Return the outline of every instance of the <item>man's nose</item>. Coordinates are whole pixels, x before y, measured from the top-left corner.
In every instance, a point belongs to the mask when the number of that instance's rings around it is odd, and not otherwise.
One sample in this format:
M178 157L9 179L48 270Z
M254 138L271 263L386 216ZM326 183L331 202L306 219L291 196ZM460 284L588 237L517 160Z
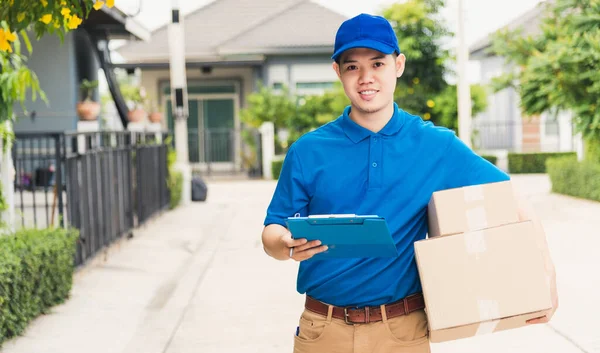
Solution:
M369 83L373 81L373 74L372 70L368 69L364 69L366 70L361 70L359 78L359 83Z

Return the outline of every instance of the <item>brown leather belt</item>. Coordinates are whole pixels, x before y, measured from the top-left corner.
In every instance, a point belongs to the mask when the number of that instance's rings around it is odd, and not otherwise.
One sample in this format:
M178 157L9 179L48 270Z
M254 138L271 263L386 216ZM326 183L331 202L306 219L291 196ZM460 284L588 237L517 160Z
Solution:
M340 307L334 306L333 309L332 317L343 320L348 324L376 322L383 320L380 307L366 307L362 308L350 307ZM385 305L387 319L407 314L425 308L424 299L421 293L416 293L396 302ZM328 305L306 295L305 309L324 316L328 316Z

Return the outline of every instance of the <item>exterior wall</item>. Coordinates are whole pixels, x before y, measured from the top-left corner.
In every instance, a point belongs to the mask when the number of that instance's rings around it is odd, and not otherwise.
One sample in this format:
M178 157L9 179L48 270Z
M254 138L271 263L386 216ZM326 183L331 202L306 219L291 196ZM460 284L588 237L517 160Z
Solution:
M200 68L188 69L186 71L188 87L193 85L194 81L201 82L206 82L233 81L238 82L240 108L246 107L246 98L255 88L255 70L250 67L246 68L214 68L210 74L204 73ZM143 70L141 76L141 85L145 88L148 98L158 102L163 102L162 90L170 82L170 73L168 69L162 70ZM163 128L167 129L167 121L163 118ZM236 115L236 126L239 126L239 117Z
M308 94L321 94L327 89L325 85L318 85L322 83L326 84L338 81L338 77L332 67L332 59L327 55L316 55L303 57L295 56L277 56L269 57L265 64L264 71L263 82L270 87L284 85L289 88L291 94L307 95ZM297 89L297 84L316 84L312 87L300 88Z
M489 88L488 93L488 108L474 118L474 126L478 127L482 150L507 150L519 152L556 151L573 151L576 147L577 140L573 136L572 117L572 112L561 112L556 116L546 113L533 117L522 116L520 105L520 98L517 91L511 88L495 93ZM489 85L493 78L501 75L511 69L505 62L503 58L493 56L480 58L481 78L483 85Z
M76 105L78 98L76 50L73 33L68 33L62 43L56 36L45 36L39 41L33 40L33 35L29 36L32 40L33 54L28 62L28 66L35 72L39 79L41 88L45 93L48 99L48 104L39 99L35 103L30 100L24 104L30 115L23 116L21 107L18 103L15 107L18 119L14 127L15 132L38 132L75 130L77 121ZM31 119L31 113L35 113L35 119Z

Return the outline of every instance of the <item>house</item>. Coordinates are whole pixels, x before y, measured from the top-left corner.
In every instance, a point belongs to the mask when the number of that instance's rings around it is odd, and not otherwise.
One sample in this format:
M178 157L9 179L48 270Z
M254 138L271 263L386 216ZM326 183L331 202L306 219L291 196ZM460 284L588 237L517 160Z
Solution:
M237 0L215 0L184 17L186 67L189 115L187 119L189 156L192 167L198 172L211 168L234 172L242 170L242 126L239 111L246 106L248 95L257 90L261 83L277 89L286 86L295 94L318 94L331 87L337 78L331 66L335 33L345 17L309 0L259 0L248 2L241 2ZM141 83L150 99L160 102L166 117L163 125L173 132L173 120L171 112L168 31L168 26L153 31L151 41L130 43L117 50L126 62L114 65L131 71L138 69L141 73Z
M13 126L16 137L12 150L15 174L14 179L7 173L3 174L5 186L14 182L14 188L21 194L14 200L23 217L23 224L39 226L39 221L51 219L48 204L48 191L52 201L52 189L47 189L56 184L55 172L66 164L63 157L66 150L74 145L73 141L64 137L65 132L81 131L81 122L77 110L78 103L81 99L80 84L84 79L91 81L97 80L100 75L105 75L113 98L118 108L118 116L123 126L127 125L127 108L118 88L111 65L109 43L111 39L144 40L149 39L150 33L129 16L117 8L103 7L99 10L93 10L78 28L66 33L63 40L54 35L46 35L36 41L31 33L33 52L26 65L35 73L47 98L47 103L38 98L36 101L29 100L25 102L26 112L22 110L19 104L14 105L16 120ZM45 193L44 198L37 196L38 203L46 202L46 217L37 216L35 191ZM66 177L63 171L60 182L64 186ZM89 123L98 129L99 124L97 120ZM98 90L93 93L94 100L98 101ZM23 190L33 191L30 198ZM78 148L83 147L83 143L78 143ZM6 194L12 194L11 190L6 190Z
M544 151L551 152L575 150L579 144L577 137L573 137L573 130L570 112L546 113L531 117L523 115L519 106L520 97L517 91L511 87L495 93L490 90L487 109L473 119L474 147L480 150L492 152L533 152ZM509 72L515 68L506 63L505 59L488 52L492 44L493 33L474 43L470 48L470 59L479 62L480 70L481 84L486 85L490 84L493 78ZM543 19L546 7L546 2L541 2L534 8L518 17L501 29L515 30L520 29L523 36L535 35L540 32L540 25Z
M76 131L79 119L76 108L78 102L81 98L79 86L83 79L96 80L101 72L105 75L114 99L117 104L123 125L127 124L126 113L112 72L108 44L109 39L148 40L151 33L134 20L116 7L110 8L104 7L99 10L92 10L87 19L75 30L68 32L62 42L57 36L47 35L36 41L32 41L33 54L27 64L37 75L41 88L47 96L48 104L40 100L26 102L27 114L23 114L19 105L15 106L17 118L14 128L16 133ZM96 90L94 100L99 98Z

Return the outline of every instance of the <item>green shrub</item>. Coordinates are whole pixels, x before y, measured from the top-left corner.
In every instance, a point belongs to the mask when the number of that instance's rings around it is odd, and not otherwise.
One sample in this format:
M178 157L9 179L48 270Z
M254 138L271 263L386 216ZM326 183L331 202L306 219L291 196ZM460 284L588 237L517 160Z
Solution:
M184 179L182 172L177 171L172 168L169 172L167 184L169 191L170 196L169 205L170 209L173 209L179 205L181 201L182 197L182 191Z
M481 157L487 160L491 163L495 165L496 165L497 160L497 156L491 155L481 155Z
M564 157L560 158L552 158L547 160L547 169L552 185L552 191L558 193L598 201L600 201L600 163L589 161L578 162L577 160L570 157Z
M75 252L78 232L74 230L56 229L24 229L14 234L0 237L0 343L23 332L31 320L41 314L47 313L48 309L63 302L68 298L72 285Z
M167 154L167 166L168 172L167 181L167 187L170 195L169 204L170 209L173 209L179 205L181 201L182 197L182 192L184 179L183 174L179 171L175 169L175 165L177 158L176 152L171 143L173 137L169 136L165 141L168 147Z
M279 178L283 164L283 159L281 160L276 160L272 161L272 173L273 179L277 180Z
M508 168L509 172L514 174L521 173L546 173L546 161L548 158L559 157L568 157L576 161L577 157L576 152L559 152L551 153L542 152L538 153L508 153Z

